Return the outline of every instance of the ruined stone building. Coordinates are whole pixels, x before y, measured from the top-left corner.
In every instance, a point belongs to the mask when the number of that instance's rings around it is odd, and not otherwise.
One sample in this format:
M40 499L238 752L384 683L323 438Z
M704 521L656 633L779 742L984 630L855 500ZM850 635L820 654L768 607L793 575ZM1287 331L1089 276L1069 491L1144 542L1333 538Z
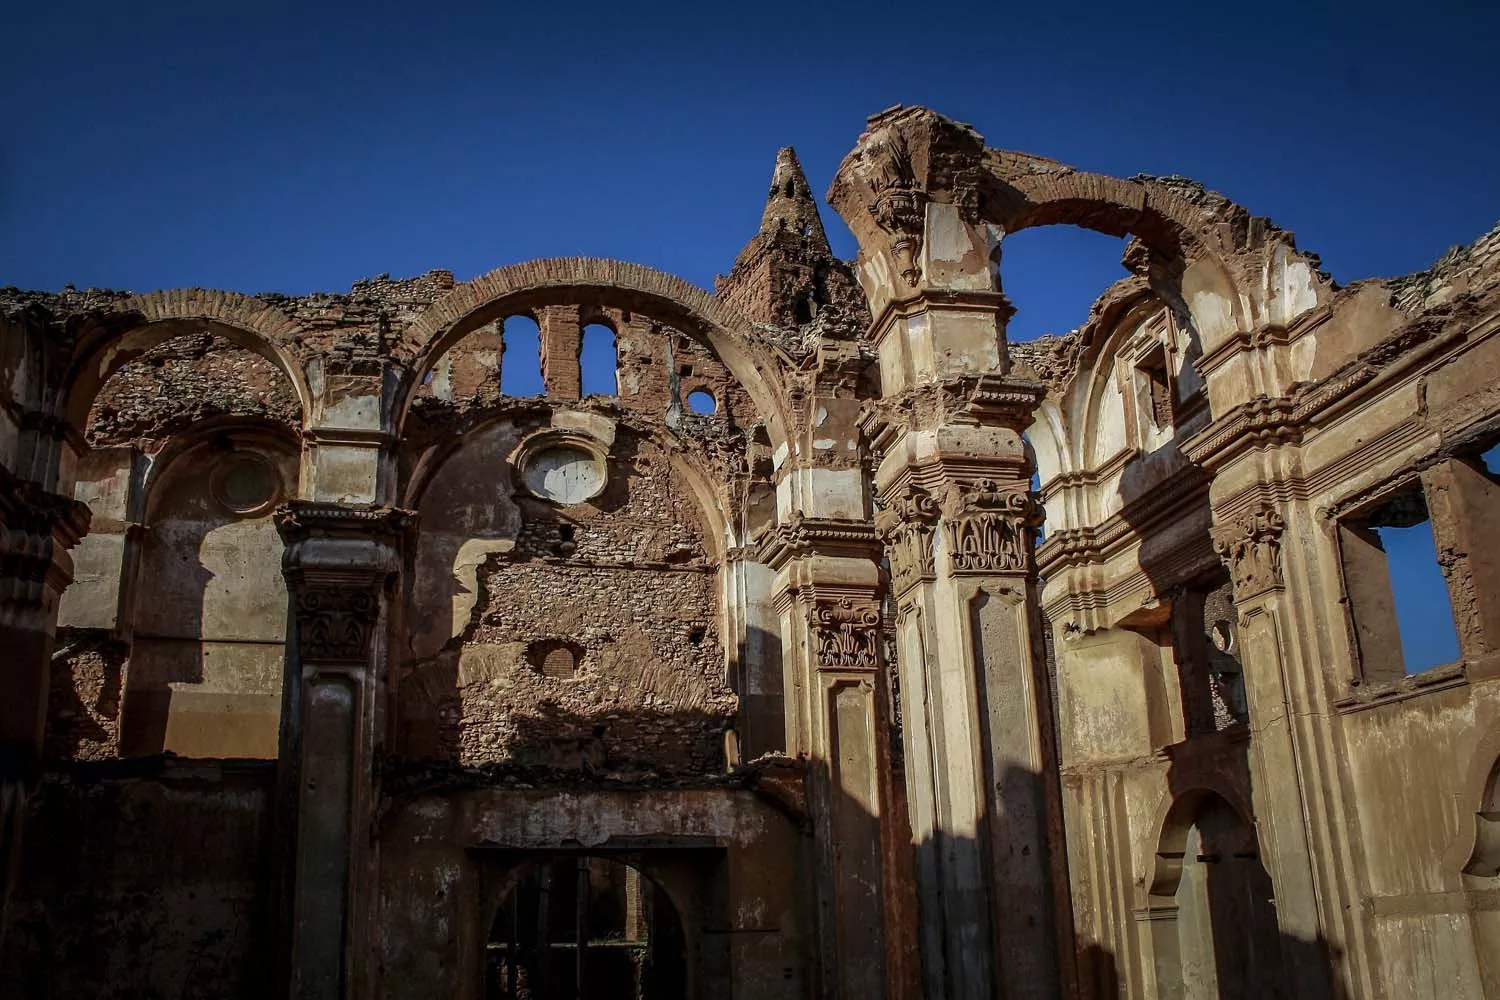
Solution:
M860 245L854 263L835 258L796 156L778 155L762 224L713 293L630 262L569 257L509 265L464 283L443 271L302 298L217 291L0 293L0 849L4 856L0 996L23 998L844 998L1500 998L1500 480L1485 456L1500 437L1500 230L1413 276L1337 287L1286 231L1186 179L1096 176L1038 156L987 147L975 130L916 107L872 117L828 194ZM1128 237L1127 270L1076 331L1010 344L999 262L1008 234L1054 224ZM1457 660L1425 670L1403 661L1386 540L1427 523L1459 642ZM589 352L613 353L614 381L585 385Z

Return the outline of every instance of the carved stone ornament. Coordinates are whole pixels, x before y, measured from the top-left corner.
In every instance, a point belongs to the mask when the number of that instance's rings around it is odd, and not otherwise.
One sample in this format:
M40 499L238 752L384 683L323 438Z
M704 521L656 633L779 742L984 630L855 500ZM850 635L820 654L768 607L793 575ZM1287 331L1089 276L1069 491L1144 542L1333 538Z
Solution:
M816 650L817 666L824 668L874 669L877 665L881 615L878 607L874 602L857 602L848 596L833 602L817 602L809 613Z
M892 585L895 592L900 595L921 582L933 579L935 573L932 538L939 511L937 501L927 492L917 486L890 499L884 509L877 512L875 518L877 531L884 542L891 569Z
M966 485L950 484L943 496L943 524L951 571L956 574L974 574L1027 572L1031 569L1035 529L1042 521L1042 507L1030 492L1005 488L995 480L981 479Z
M55 598L71 580L67 559L61 555L73 546L90 530L91 512L85 504L45 490L34 482L21 480L0 466L0 622L42 628L45 616L39 618L48 603L48 591Z
M304 664L366 663L371 653L371 643L380 608L379 591L356 584L345 586L308 586L298 592L295 598L300 658Z
M889 249L900 275L910 287L916 287L921 278L920 256L925 219L926 193L919 189L913 168L907 137L900 127L891 125L874 132L865 150L871 168L868 177L874 199L869 210L877 223L889 238Z
M1230 569L1236 600L1243 600L1281 587L1280 538L1286 526L1281 514L1269 505L1263 504L1213 528L1212 534L1215 550Z

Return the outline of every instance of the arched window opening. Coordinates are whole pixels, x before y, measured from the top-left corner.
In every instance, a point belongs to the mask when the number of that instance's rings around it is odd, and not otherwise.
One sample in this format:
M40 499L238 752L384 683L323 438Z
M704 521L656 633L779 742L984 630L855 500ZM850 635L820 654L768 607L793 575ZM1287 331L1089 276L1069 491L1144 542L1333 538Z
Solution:
M597 395L618 395L617 367L618 362L615 332L605 324L593 323L584 327L580 344L579 360L581 373L581 392L582 396Z
M718 404L713 394L703 388L690 392L687 398L687 404L690 411L699 415L713 415L717 410Z
M505 395L522 397L545 395L545 387L542 374L540 332L537 322L528 315L516 315L504 319L502 325L501 391Z
M581 856L555 858L526 868L496 914L487 948L487 998L494 1000L638 1000L683 1000L686 996L686 950L681 921L666 894L635 868L613 860Z
M1128 240L1069 225L1055 225L1023 230L1005 237L999 259L1001 287L1017 310L1006 327L1009 341L1029 341L1045 334L1063 334L1085 323L1091 307L1105 289L1129 273L1120 262Z

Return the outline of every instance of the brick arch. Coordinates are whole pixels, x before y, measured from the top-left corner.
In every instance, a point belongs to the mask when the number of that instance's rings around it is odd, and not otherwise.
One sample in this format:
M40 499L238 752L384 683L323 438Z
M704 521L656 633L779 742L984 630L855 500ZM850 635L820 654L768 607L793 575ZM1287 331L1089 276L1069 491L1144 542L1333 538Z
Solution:
M1202 191L1209 204L1200 207L1178 194L1164 182L1148 179L1124 179L1082 171L1042 157L1002 150L987 150L988 209L994 221L1010 232L1047 225L1070 224L1115 236L1133 235L1161 253L1191 255L1201 250L1216 255L1239 249L1232 234L1244 234L1250 213L1227 199Z
M147 350L181 334L207 330L267 359L288 379L297 396L304 420L310 409L310 392L294 348L303 330L292 318L271 303L233 292L193 288L154 292L125 298L97 316L81 333L65 383L66 413L69 423L82 430L89 409L105 381L125 364Z
M1263 312L1261 245L1257 242L1276 232L1265 220L1254 220L1245 208L1190 181L1172 182L1150 178L1124 179L1081 171L1045 158L999 150L987 150L983 205L984 216L1007 234L1043 226L1070 225L1115 237L1134 236L1165 269L1151 268L1150 284L1195 324L1207 347L1227 334L1226 322L1235 329L1251 328ZM1223 309L1204 308L1194 294L1211 293Z
M760 414L767 419L774 443L784 440L783 393L772 352L755 340L750 322L722 301L682 279L639 264L603 258L569 257L541 259L505 266L455 287L405 330L393 354L409 367L405 398L399 410L398 429L425 374L447 350L478 326L516 312L550 291L575 296L581 291L610 292L641 300L642 312L682 324L684 332L700 337L748 391Z

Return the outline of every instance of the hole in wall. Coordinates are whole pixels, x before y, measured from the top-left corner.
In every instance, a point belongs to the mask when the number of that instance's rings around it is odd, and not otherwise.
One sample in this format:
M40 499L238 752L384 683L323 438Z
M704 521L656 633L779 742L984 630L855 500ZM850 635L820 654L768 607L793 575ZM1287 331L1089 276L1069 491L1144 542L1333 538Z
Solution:
M582 649L577 644L561 639L544 639L534 641L527 646L526 657L528 664L537 672L547 677L562 680L570 680L576 678L582 657Z
M501 392L506 395L523 397L546 395L541 366L539 326L535 320L525 315L516 315L503 319L502 326Z
M699 389L689 393L687 400L687 405L691 412L701 415L711 415L717 411L717 401L713 395L706 390Z
M211 489L216 500L230 512L241 515L251 515L266 510L276 501L279 491L278 477L275 468L269 460L254 452L236 451L217 459L211 477Z
M617 370L618 360L615 331L605 324L591 323L583 329L580 345L579 361L581 376L581 392L582 396L597 395L613 396L618 394Z

